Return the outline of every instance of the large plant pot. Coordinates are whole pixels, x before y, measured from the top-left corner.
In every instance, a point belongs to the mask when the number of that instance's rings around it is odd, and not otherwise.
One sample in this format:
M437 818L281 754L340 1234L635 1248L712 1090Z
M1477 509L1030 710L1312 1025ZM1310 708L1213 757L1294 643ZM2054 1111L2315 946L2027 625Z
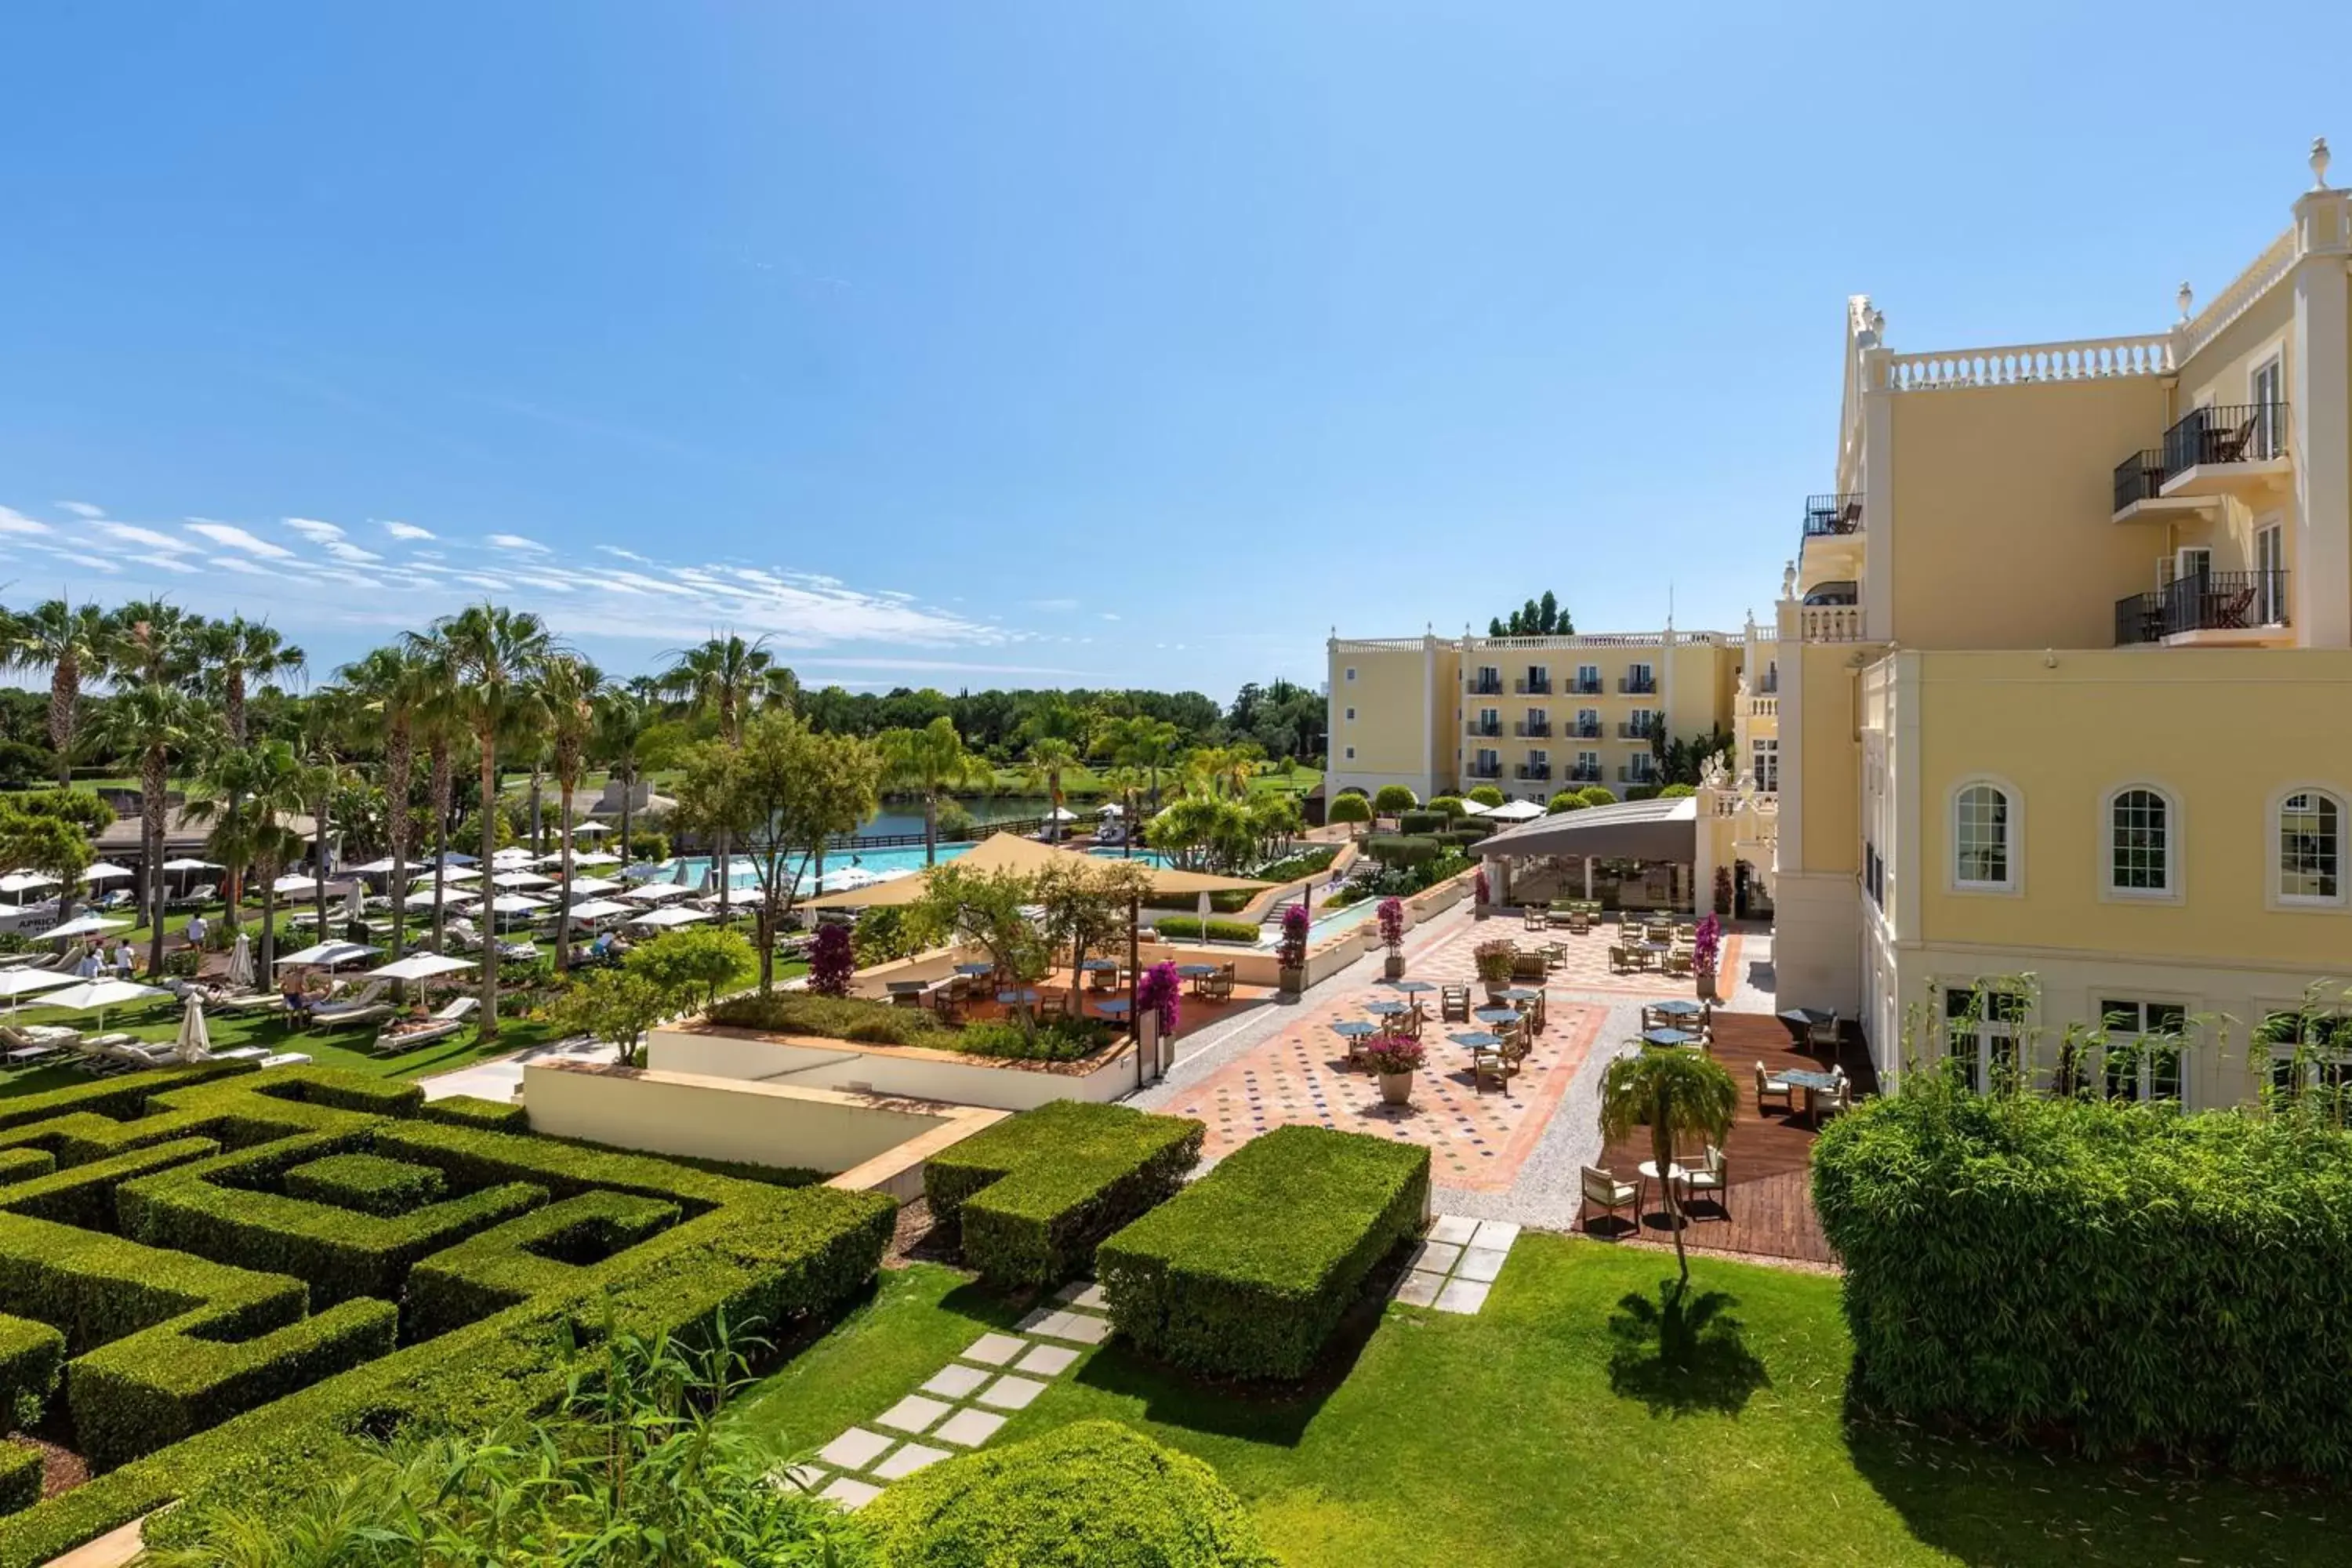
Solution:
M1491 980L1483 982L1486 999L1490 1005L1499 1005L1503 1002L1502 992L1512 987L1513 982L1507 978L1500 980Z
M1306 984L1306 971L1302 968L1283 967L1278 970L1277 985L1278 992L1283 1000L1296 1001L1304 991Z
M1713 971L1696 971L1695 975L1696 997L1703 1001L1713 1003L1720 1000L1717 985L1717 973Z
M1401 952L1391 951L1384 961L1384 976L1391 981L1403 978L1406 971L1405 958Z
M1410 1071L1398 1073L1381 1073L1377 1076L1382 1103L1393 1106L1404 1106L1410 1103L1415 1074Z

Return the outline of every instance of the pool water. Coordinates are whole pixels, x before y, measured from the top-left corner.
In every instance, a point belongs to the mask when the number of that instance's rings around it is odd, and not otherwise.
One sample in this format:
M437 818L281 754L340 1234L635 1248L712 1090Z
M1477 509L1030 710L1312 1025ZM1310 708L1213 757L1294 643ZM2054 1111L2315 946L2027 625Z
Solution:
M1359 926L1376 913L1380 900L1366 899L1337 910L1317 916L1310 923L1308 941L1309 946ZM1256 947L1272 950L1279 944L1282 932L1278 910L1276 916L1262 926Z
M882 879L921 871L926 866L925 851L920 844L850 852L829 851L824 863L824 885L828 890L855 878L836 882L839 874L853 868ZM712 860L705 856L673 858L660 863L664 880L697 885L711 873ZM758 872L748 858L737 858L732 862L730 881L735 889L757 889ZM937 860L942 864L967 853L974 846L961 842L938 846ZM1138 848L1132 858L1156 866L1166 862L1157 852ZM1107 858L1118 858L1120 852L1115 848L1097 848L1090 853Z

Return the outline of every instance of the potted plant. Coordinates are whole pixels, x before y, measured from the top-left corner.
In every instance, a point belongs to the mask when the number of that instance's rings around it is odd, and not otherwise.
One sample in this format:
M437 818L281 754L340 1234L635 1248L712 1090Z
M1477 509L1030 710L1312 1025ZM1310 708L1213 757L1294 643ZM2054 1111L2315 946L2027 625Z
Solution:
M1391 980L1400 979L1405 974L1405 961L1402 950L1405 931L1404 906L1399 898L1391 896L1382 900L1376 910L1381 942L1388 951L1384 964L1385 977Z
M1693 963L1697 997L1709 1002L1719 1000L1717 984L1717 975L1721 948L1721 921L1711 912L1699 921L1695 930Z
M1478 978L1486 986L1490 1003L1498 1000L1496 993L1510 986L1517 951L1514 943L1506 938L1478 943L1474 950L1474 960Z
M1282 934L1277 946L1278 990L1284 1000L1296 1001L1306 986L1306 959L1310 917L1304 902L1286 906L1282 919Z
M1424 1063L1426 1053L1422 1042L1408 1036L1385 1034L1371 1037L1364 1053L1378 1079L1381 1100L1385 1104L1398 1106L1409 1105L1415 1075Z

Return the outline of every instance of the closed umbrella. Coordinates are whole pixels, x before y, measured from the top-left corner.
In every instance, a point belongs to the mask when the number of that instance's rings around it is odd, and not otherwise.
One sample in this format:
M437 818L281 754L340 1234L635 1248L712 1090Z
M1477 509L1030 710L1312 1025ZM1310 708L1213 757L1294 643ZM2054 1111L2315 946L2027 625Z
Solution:
M1205 938L1208 931L1208 923L1212 917L1213 909L1211 893L1204 889L1198 896L1197 904L1197 915L1202 926L1202 935Z
M255 962L249 935L241 931L236 937L230 957L226 976L231 985L240 991L251 990L255 984Z
M208 1030L200 997L193 992L188 995L175 1045L181 1061L194 1063L208 1059L211 1052Z
M362 883L355 879L349 885L345 903L345 916L347 922L356 925L364 921L364 889Z

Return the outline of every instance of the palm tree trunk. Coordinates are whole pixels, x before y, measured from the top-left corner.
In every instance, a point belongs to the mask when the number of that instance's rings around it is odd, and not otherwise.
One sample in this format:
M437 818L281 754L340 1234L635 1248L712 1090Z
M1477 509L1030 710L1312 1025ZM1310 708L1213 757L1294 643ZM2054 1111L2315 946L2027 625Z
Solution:
M69 657L59 659L54 668L48 721L49 736L57 759L58 788L70 788L71 775L70 754L79 692L79 662Z
M497 773L494 735L485 729L478 736L482 754L480 767L483 807L481 815L480 861L486 893L490 891L487 881L496 850L494 804L496 800ZM495 912L488 910L488 924L483 934L479 1040L487 1042L496 1037L499 1026L497 1009L499 945Z
M924 797L926 866L936 865L938 794L936 789L928 789Z
M160 751L150 749L142 773L142 822L145 857L141 869L150 922L148 973L151 978L163 974L163 929L162 850L164 836L164 793L167 784L164 757Z
M1652 1108L1651 1119L1654 1168L1661 1173L1661 1185L1669 1226L1674 1236L1679 1275L1677 1296L1688 1285L1689 1272L1683 1234L1683 1221L1679 1200L1671 1175L1673 1169L1672 1105L1662 1092Z
M570 966L571 916L573 843L571 836L567 831L562 837L561 851L561 873L563 888L560 895L556 966L559 973L567 973ZM568 776L558 781L562 820L568 825L572 817L573 783Z
M263 989L274 986L274 887L275 868L265 864L262 868L260 903L261 935L257 979Z
M632 809L635 766L632 763L626 766L623 775L623 802L621 809L621 852L625 868L635 856L630 845L632 819Z
M715 836L715 862L718 871L721 924L728 921L731 901L731 878L730 833L722 826Z
M410 822L407 810L413 756L411 738L404 723L395 729L389 740L387 760L388 831L394 870L389 885L393 895L391 955L395 963L404 954L406 870Z
M432 804L436 837L436 873L432 910L433 946L436 952L446 952L445 896L450 806L453 784L446 740L435 740L430 759Z
M317 799L312 849L314 878L314 906L317 918L317 932L320 941L328 940L328 897L326 889L327 862L326 847L331 794L323 791Z

